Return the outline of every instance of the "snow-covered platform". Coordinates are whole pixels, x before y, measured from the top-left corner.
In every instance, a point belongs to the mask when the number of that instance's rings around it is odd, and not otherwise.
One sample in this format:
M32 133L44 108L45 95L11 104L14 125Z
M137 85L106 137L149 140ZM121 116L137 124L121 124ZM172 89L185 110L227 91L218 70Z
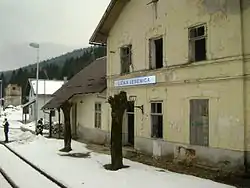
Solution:
M167 171L139 163L124 159L124 164L130 166L129 168L119 170L114 172L105 170L102 165L110 163L110 156L108 155L96 153L86 148L85 144L74 141L72 141L72 145L73 151L66 155L58 151L63 145L63 140L47 139L44 137L35 135L30 132L23 132L19 129L10 129L10 141L7 145L13 150L39 168L63 184L70 188L80 188L84 187L89 188L96 188L101 187L106 188L136 188L140 187L147 188L157 187L162 188L215 188L232 188L232 186L222 184L192 176L175 173ZM26 164L22 162L15 156L8 151L5 147L1 146L0 149L0 164L20 187L21 188L57 187L57 185L51 182ZM10 111L8 115L13 127L20 127L18 120L18 110ZM3 129L0 127L0 140L3 140ZM78 156L86 156L84 157L76 157Z

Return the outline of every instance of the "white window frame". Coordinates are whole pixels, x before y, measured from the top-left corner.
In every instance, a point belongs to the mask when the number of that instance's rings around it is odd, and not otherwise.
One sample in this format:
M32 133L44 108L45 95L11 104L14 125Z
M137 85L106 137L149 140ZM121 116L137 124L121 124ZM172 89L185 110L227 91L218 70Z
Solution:
M120 48L120 67L121 65L120 73L123 74L129 74L131 71L131 67L133 70L132 59L132 44L128 44L130 45L125 45L121 47ZM124 49L128 49L129 51L128 55L124 55L123 53ZM129 66L126 69L128 70L123 70L124 65L122 64L128 64L125 66ZM123 61L126 59L127 59L127 62Z
M164 125L163 117L164 119L163 112L164 114L163 109L163 101L151 101L150 104L150 111L151 127L151 138L162 139L163 139L163 123ZM161 116L162 118L162 136L160 137L153 134L155 134L154 132L153 117L157 117L155 116ZM156 112L157 113L153 112L152 111L152 104L159 104L157 103L161 104L161 111L160 113ZM157 129L159 129L158 126Z
M156 62L155 49L156 49L155 45L155 41L161 39L162 39L163 45L162 49L164 53L164 39L163 35L160 36L152 38L149 39L149 69L153 69L152 70L156 69ZM163 52L162 67L163 68L164 66L164 54Z
M94 127L100 129L101 129L102 121L102 103L100 102L95 102L94 107ZM101 105L99 106L100 108L100 109L96 106Z

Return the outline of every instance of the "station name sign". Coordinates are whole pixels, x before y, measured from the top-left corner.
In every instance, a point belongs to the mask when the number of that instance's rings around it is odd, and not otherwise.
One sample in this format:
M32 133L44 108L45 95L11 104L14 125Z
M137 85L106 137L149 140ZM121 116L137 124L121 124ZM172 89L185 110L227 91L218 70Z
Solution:
M138 77L127 79L122 80L118 80L114 82L114 86L117 87L131 86L140 85L155 84L156 82L156 76L145 76L143 77Z

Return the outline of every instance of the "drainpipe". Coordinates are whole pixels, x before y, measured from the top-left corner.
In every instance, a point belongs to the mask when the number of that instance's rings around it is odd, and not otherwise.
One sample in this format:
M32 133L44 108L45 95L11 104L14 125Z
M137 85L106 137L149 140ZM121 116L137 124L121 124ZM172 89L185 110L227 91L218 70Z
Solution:
M246 102L246 92L245 75L245 68L244 45L244 25L243 18L244 20L243 13L243 1L241 0L239 1L240 5L240 15L241 33L241 47L242 61L242 65L243 83L243 108L244 112L243 112L244 130L244 163L245 173L248 173L248 162L247 143L248 139L247 138L247 123Z

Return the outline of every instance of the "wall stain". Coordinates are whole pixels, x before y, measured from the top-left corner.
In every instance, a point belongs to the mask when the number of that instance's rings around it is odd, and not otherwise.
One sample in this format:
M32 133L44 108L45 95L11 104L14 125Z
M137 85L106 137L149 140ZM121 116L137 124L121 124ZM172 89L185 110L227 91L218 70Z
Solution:
M215 14L216 13L221 12L225 14L239 14L240 12L239 1L235 0L200 0L202 5L206 9L207 13L211 14Z
M236 0L192 0L194 1L188 1L197 7L199 9L197 17L198 16L204 16L207 14L211 15L210 16L210 22L220 24L217 22L221 22L227 20L228 20L228 15L234 15L232 14L238 15L241 13L240 6L240 1ZM243 10L246 9L250 8L250 0L243 0Z

